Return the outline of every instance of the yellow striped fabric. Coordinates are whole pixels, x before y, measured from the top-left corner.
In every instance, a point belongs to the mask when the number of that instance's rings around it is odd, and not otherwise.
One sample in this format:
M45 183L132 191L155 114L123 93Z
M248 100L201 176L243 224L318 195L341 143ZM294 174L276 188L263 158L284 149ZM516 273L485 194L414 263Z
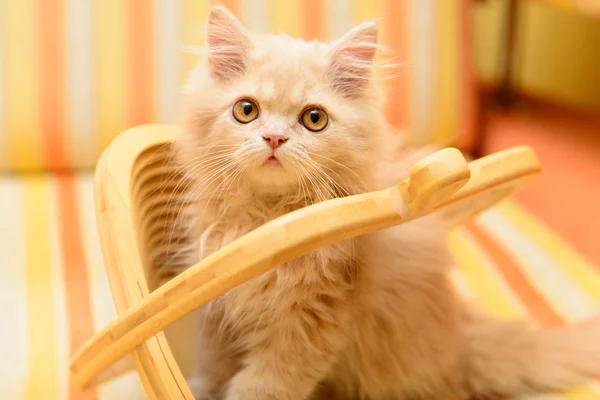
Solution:
M0 251L4 254L0 268L0 339L0 353L2 357L0 364L0 399L12 400L97 399L107 400L144 398L137 376L131 373L97 389L82 391L70 383L68 375L68 361L73 352L90 335L104 326L116 316L102 260L94 218L92 176L33 175L21 178L0 177Z
M182 51L183 45L202 45L209 0L43 0L0 0L0 171L58 170L93 167L100 153L114 137L128 127L145 122L173 122L176 114L179 88L195 62L195 57ZM221 0L251 29L264 32L281 32L308 39L328 40L338 37L355 24L366 19L377 19L382 25L382 43L393 51L399 62L405 63L395 78L384 80L389 99L387 114L392 123L407 130L415 142L447 144L470 137L469 122L472 118L473 93L468 30L469 0Z
M472 294L467 294L492 315L505 318L528 316L543 326L558 326L600 314L600 266L589 263L568 244L555 235L539 221L512 202L505 202L482 215L472 222L450 234L449 239L450 248L457 262L459 287L467 287L472 290ZM600 384L596 381L567 392L556 394L550 399L591 400L600 400Z
M69 382L67 371L68 358L92 332L99 330L116 316L104 270L94 219L92 175L55 175L28 175L21 178L0 177L0 252L2 259L0 266L0 354L0 399L25 400L140 399L144 397L136 374L129 374L115 381L87 391L80 391ZM592 264L528 213L512 202L505 202L450 234L448 241L457 266L453 278L461 292L493 315L503 318L530 317L543 326L557 326L600 313L600 266ZM600 385L595 381L571 391L538 398L558 400L600 400Z

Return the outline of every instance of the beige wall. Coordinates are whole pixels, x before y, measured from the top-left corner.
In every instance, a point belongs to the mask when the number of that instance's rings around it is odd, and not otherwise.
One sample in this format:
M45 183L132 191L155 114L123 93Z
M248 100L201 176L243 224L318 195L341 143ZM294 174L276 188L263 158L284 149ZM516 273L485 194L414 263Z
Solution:
M518 57L515 81L519 88L527 93L578 107L600 111L600 19L593 19L570 11L545 4L539 1L520 1L520 22L518 28ZM504 29L503 22L507 1L503 0L489 0L475 6L475 50L478 73L485 82L492 83L498 79L502 40Z

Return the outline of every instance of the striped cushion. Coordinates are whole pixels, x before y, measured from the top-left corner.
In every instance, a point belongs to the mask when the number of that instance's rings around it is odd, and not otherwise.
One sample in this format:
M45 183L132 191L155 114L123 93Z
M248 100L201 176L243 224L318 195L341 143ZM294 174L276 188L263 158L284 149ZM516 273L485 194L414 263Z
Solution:
M142 398L140 385L135 374L130 374L112 383L82 393L68 382L67 359L91 334L107 324L115 315L101 259L93 212L92 179L90 175L31 175L21 179L0 178L0 222L0 252L2 259L0 266L0 355L0 399L102 399L109 400ZM449 242L458 266L453 278L461 291L492 314L506 318L529 316L545 326L556 326L600 312L600 267L591 264L514 203L506 202L488 212L473 222L451 233ZM592 382L576 390L543 399L600 400L600 383Z
M34 175L21 179L0 177L0 196L2 206L0 210L0 254L4 254L0 266L0 353L2 357L0 364L0 398L9 400L40 399L48 400L61 399L93 400L99 397L107 400L140 398L139 393L143 393L136 374L132 373L98 389L83 393L69 383L67 367L69 357L94 332L103 327L116 316L105 273L94 219L93 202L93 184L91 176L56 175Z
M116 135L127 127L146 122L171 122L175 115L180 84L195 62L195 56L182 53L183 44L202 44L204 23L209 5L209 0L43 0L1 0L0 5L0 171L50 170L93 167L101 151ZM419 142L449 143L458 138L468 145L473 113L472 79L468 41L468 0L221 0L253 30L275 32L279 31L309 39L324 39L337 37L359 21L376 18L382 23L383 43L394 51L400 61L408 61L405 75L386 82L389 93L388 117L395 125L407 128Z

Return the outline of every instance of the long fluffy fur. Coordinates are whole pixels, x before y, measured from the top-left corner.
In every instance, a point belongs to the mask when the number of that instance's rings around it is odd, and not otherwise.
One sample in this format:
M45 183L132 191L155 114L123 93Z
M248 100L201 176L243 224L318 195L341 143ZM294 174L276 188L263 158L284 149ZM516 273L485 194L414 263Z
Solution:
M452 261L446 252L443 226L434 216L313 251L237 288L200 309L199 353L191 383L199 399L250 400L356 399L441 399L485 395L512 395L537 390L565 388L600 373L600 320L596 318L564 329L540 330L521 322L495 320L476 313L457 296L447 274ZM255 36L245 32L231 14L219 7L212 10L207 30L213 44L189 79L183 118L184 133L177 144L176 156L190 181L185 215L194 215L194 235L199 238L197 257L202 258L269 220L306 205L327 199L382 188L400 181L419 154L409 154L385 122L381 110L382 96L370 74L377 34L375 24L363 24L334 44L306 43L283 36ZM317 104L330 114L329 126L321 133L310 133L297 122L305 106ZM238 124L231 118L231 107L239 98L252 97L260 107L260 118L248 124ZM260 136L265 133L283 134L290 139L277 150L282 166L272 167L262 165L271 151Z

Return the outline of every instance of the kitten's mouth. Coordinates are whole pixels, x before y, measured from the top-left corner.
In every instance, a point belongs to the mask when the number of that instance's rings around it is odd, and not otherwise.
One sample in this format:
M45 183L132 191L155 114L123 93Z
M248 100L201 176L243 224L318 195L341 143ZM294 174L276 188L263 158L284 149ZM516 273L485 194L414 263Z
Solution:
M266 159L264 164L267 165L277 166L281 166L281 162L280 161L275 155L272 155Z

